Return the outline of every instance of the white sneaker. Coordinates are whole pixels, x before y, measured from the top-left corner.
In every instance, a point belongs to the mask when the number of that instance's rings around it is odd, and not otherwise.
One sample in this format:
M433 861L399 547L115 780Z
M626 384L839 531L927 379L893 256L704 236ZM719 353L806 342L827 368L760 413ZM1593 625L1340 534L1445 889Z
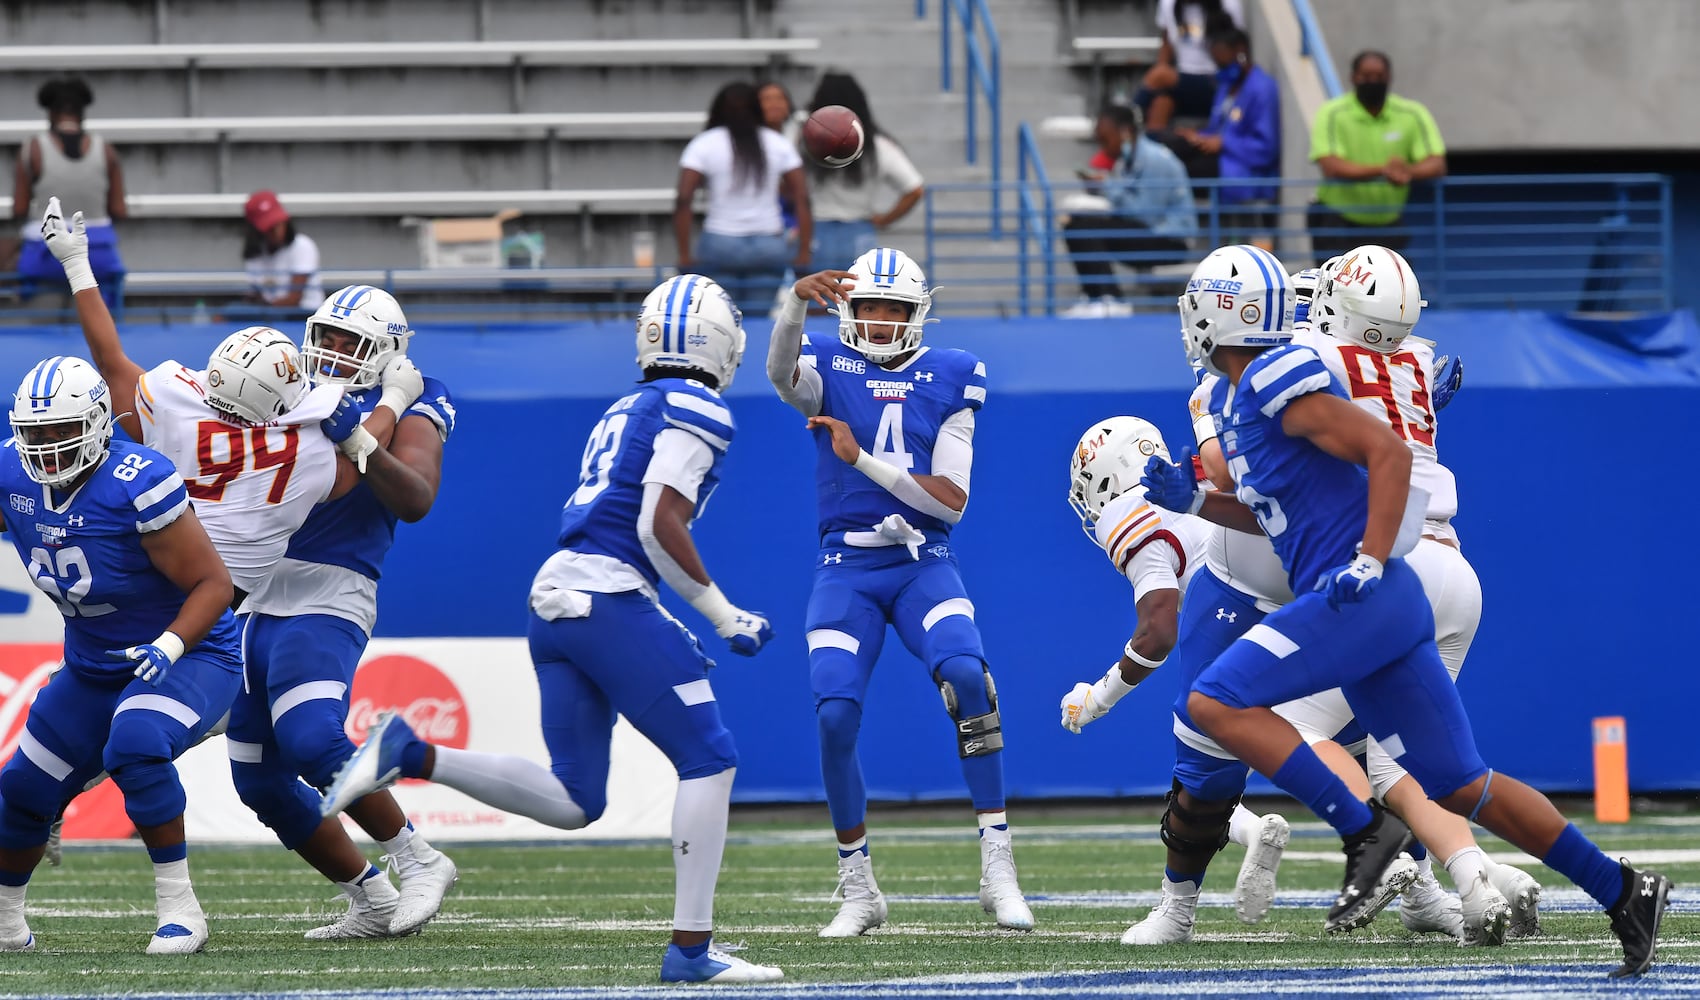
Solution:
M19 898L16 902L0 901L0 952L14 952L35 950L36 942L25 920L23 899Z
M1527 873L1516 867L1490 862L1487 868L1488 880L1504 896L1512 909L1506 937L1515 939L1538 936L1543 933L1540 925L1538 908L1542 890L1541 884Z
M1257 839L1248 847L1234 887L1234 900L1237 914L1242 923L1253 924L1260 922L1268 913L1275 895L1276 875L1286 848L1290 841L1290 825L1281 815L1271 813L1263 816Z
M1123 945L1156 945L1182 943L1191 941L1197 901L1196 889L1190 894L1183 894L1177 891L1180 885L1165 878L1162 884L1162 895L1159 904L1141 921L1128 928L1121 938Z
M1019 887L1011 842L1006 838L993 839L989 836L981 836L982 876L980 886L980 901L984 911L995 916L998 926L1014 930L1031 930L1034 926L1034 919Z
M400 895L385 875L381 873L369 878L352 891L343 889L349 900L348 912L335 923L312 929L304 933L308 940L333 940L379 938L391 936L390 925Z
M458 868L447 855L432 848L417 834L407 848L383 859L397 871L399 883L399 896L389 926L391 936L402 936L419 932L423 926L438 914L445 896L458 880Z
M1473 883L1465 886L1460 893L1464 944L1471 946L1496 946L1503 945L1510 920L1511 908L1505 897L1488 880L1484 873L1476 877Z
M1407 929L1417 933L1430 932L1443 933L1461 941L1463 934L1462 910L1459 898L1443 889L1431 871L1418 877L1401 897L1399 912L1400 921Z
M660 975L661 982L763 983L783 980L783 971L776 967L756 965L720 949L711 942L706 953L694 959L686 958L676 945L670 945L665 953Z
M1419 871L1416 862L1407 855L1402 854L1389 865L1376 885L1369 905L1353 920L1336 928L1336 932L1344 932L1367 926L1388 905L1402 894L1417 878Z
M1075 319L1096 319L1107 318L1109 314L1103 299L1094 299L1083 297L1073 305L1064 310L1061 314L1062 318Z
M189 883L181 880L168 880L165 884L171 888L163 890L156 887L157 928L145 950L151 955L199 953L206 945L209 935L206 917Z
M1132 305L1118 298L1107 296L1098 299L1104 308L1104 315L1108 318L1119 318L1128 317L1134 315L1134 309Z
M832 898L843 900L839 911L828 925L819 932L819 936L825 938L837 938L858 936L884 923L888 915L888 907L873 875L870 856L857 851L847 858L840 857L838 865L839 882Z

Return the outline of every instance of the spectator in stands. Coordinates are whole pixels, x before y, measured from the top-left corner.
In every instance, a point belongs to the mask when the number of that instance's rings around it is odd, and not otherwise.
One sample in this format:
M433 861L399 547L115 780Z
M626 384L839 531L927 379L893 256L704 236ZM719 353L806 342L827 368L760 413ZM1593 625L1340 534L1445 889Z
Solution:
M245 301L310 314L322 304L324 297L320 275L320 252L314 240L296 230L291 218L273 191L261 190L251 194L245 205L247 232L243 250L244 264L252 285Z
M780 134L793 148L798 145L802 125L808 116L796 107L788 91L780 82L769 80L756 85L764 124L769 129ZM781 212L787 240L795 242L797 222L795 206L785 198L782 192L780 199ZM782 289L787 287L782 279Z
M1216 66L1211 59L1207 36L1214 23L1229 22L1243 30L1245 21L1241 0L1158 0L1156 19L1162 39L1156 62L1146 74L1134 101L1145 114L1146 128L1153 132L1168 132L1175 117L1205 118L1210 114L1216 89Z
M101 138L84 130L84 111L95 101L91 90L81 78L63 77L46 81L37 92L37 102L47 113L47 130L27 140L20 149L14 178L13 217L23 239L17 264L21 296L28 298L44 287L69 292L63 270L46 248L39 231L48 197L58 196L67 218L79 211L85 216L91 267L109 306L121 295L123 269L113 223L128 217L122 171L117 152Z
M1112 168L1102 176L1082 170L1081 176L1100 186L1103 212L1076 211L1064 226L1064 234L1085 298L1067 314L1079 318L1129 314L1132 309L1120 301L1122 292L1114 274L1114 264L1119 261L1140 269L1189 257L1188 240L1197 233L1197 214L1185 168L1171 150L1141 132L1138 110L1129 106L1108 104L1101 109L1094 128L1101 152L1112 160Z
M1315 256L1322 260L1368 242L1402 250L1409 244L1409 233L1398 229L1412 182L1438 178L1446 174L1445 147L1431 114L1422 104L1390 93L1391 63L1386 54L1368 49L1355 55L1351 64L1353 91L1324 103L1313 121L1310 157L1325 179L1311 208L1309 223Z
M923 178L899 144L878 127L861 85L850 74L830 72L823 75L810 101L810 112L832 105L842 105L858 115L864 130L864 154L851 165L834 169L810 161L808 169L816 221L812 259L817 267L844 268L868 251L891 243L876 236L912 211L923 195Z
M800 269L807 263L813 225L801 158L796 148L765 126L756 87L743 81L724 85L711 103L707 129L691 140L681 156L674 217L680 272L695 271L717 280L746 314L766 315L790 262ZM788 248L780 207L781 194L797 207L797 250ZM705 217L694 254L692 247L692 201L699 188L707 190Z
M1280 97L1275 80L1252 61L1248 34L1225 20L1214 29L1209 49L1217 70L1217 91L1208 122L1203 129L1179 128L1174 136L1188 148L1181 156L1192 178L1258 179L1272 182L1252 186L1224 185L1218 188L1223 244L1253 243L1273 252L1275 220L1273 208L1280 194L1274 180L1280 177Z

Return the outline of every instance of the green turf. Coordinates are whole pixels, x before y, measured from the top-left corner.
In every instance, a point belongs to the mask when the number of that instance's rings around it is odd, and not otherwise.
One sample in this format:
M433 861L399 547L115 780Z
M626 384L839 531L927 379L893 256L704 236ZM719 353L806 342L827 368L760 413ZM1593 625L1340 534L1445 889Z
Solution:
M143 952L154 922L150 873L142 849L68 849L63 869L41 869L31 886L28 915L40 950L0 961L0 991L8 995L437 987L625 986L654 983L672 911L672 865L666 842L625 846L462 846L452 850L463 877L440 917L418 939L309 943L302 932L335 916L334 890L278 848L201 848L190 860L213 933L204 955L150 959ZM1136 950L1119 945L1119 934L1145 911L1134 905L1085 905L1086 896L1155 889L1163 858L1152 812L1016 816L1018 865L1029 895L1082 896L1035 904L1039 929L1030 934L998 933L973 901L892 900L890 925L862 939L822 942L814 933L833 913L834 864L826 833L794 816L735 816L716 913L722 942L747 944L749 959L784 966L791 981L865 980L952 973L1167 968L1248 968L1311 965L1432 965L1469 962L1573 962L1607 967L1616 961L1616 945L1598 914L1549 914L1548 937L1495 950L1463 949L1434 936L1410 936L1390 913L1368 931L1341 939L1322 935L1320 909L1276 908L1260 927L1240 925L1229 908L1205 908L1191 945ZM876 871L887 896L975 895L979 860L972 830L962 824L901 814L874 819ZM1606 829L1599 838L1610 852L1700 847L1700 818L1676 818ZM1673 914L1661 956L1678 962L1700 959L1700 917ZM1283 889L1337 887L1339 862L1288 861L1280 871ZM1229 846L1206 889L1230 889L1241 850ZM1329 851L1338 842L1302 828L1292 851ZM1662 865L1682 886L1700 885L1700 862ZM1537 868L1536 876L1556 887L1558 878Z

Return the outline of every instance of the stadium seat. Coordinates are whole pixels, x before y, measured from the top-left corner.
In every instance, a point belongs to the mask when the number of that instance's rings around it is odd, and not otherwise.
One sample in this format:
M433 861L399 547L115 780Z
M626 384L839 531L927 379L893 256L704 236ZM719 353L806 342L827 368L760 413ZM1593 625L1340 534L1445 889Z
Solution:
M628 189L554 189L471 191L376 191L279 193L278 197L294 216L423 216L486 215L511 207L528 214L625 214L670 211L675 193L672 188L632 188ZM129 194L128 203L132 218L240 218L247 193L157 194ZM10 213L12 198L0 196L0 212Z
M688 138L702 129L706 115L700 110L669 112L622 112L439 114L401 115L276 115L227 117L90 118L87 129L118 145L142 143L312 142L420 140L454 141L527 139ZM16 144L42 132L40 120L0 120L0 143Z

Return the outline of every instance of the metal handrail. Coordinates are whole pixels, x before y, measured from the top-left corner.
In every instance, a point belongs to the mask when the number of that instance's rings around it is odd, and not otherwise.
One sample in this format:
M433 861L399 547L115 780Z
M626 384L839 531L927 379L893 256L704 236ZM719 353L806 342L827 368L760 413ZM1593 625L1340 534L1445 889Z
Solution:
M1036 240L1039 247L1050 248L1055 244L1053 191L1034 133L1029 123L1024 122L1018 127L1017 162L1017 206L1019 221L1018 271L1020 280L1018 303L1020 314L1025 317L1031 314L1029 296L1030 240ZM1055 254L1046 252L1040 255L1044 273L1044 314L1055 313Z
M1294 11L1300 25L1301 37L1301 55L1311 59L1316 68L1319 79L1328 97L1333 98L1340 96L1343 92L1331 55L1321 28L1321 24L1308 0L1292 0Z
M994 239L1002 239L1001 200L1000 196L1002 139L1001 122L1001 43L993 20L984 0L943 0L940 5L941 15L941 89L947 92L952 89L952 21L960 24L965 50L965 71L966 163L977 163L976 83L986 100L990 121L990 178L993 185L991 192L990 230ZM976 29L976 21L983 29L985 40L983 47Z

